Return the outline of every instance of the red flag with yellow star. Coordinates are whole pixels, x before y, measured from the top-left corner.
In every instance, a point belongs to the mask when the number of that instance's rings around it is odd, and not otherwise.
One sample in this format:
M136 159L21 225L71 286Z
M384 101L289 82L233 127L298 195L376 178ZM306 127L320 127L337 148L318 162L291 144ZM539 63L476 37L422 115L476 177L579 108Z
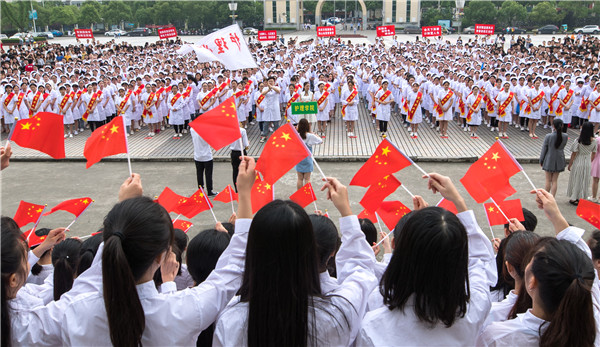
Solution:
M368 219L372 222L376 224L378 220L376 215L374 214L376 213L372 213L365 209L362 212L361 211L357 217L360 219Z
M588 222L600 230L600 205L587 200L580 200L576 210L576 214L580 217Z
M393 230L396 226L398 222L403 216L412 211L399 201L384 201L376 212L388 228L389 230Z
M65 151L63 125L63 116L49 112L39 112L32 118L24 119L17 121L11 139L13 141L20 146L37 150L47 154L55 159L60 159L65 158Z
M438 203L436 206L442 208L443 208L455 214L458 214L458 211L454 203L451 201L444 198L442 198Z
M193 226L193 223L190 222L185 220L180 219L176 219L178 220L173 221L173 228L175 229L179 229L187 233L189 229Z
M270 184L274 183L301 161L311 154L297 132L290 123L286 123L273 133L266 143L256 165L256 171L260 172L263 176L264 181L269 182Z
M202 189L199 189L191 196L184 202L177 207L177 212L183 215L188 218L192 218L198 214L206 210L212 209L213 205L207 197Z
M478 203L483 203L491 197L496 201L502 201L517 191L511 186L509 179L523 169L517 162L512 155L503 145L499 140L493 144L489 150L485 153L474 163L470 167L467 172L460 181L474 200Z
M255 213L268 203L274 200L273 188L271 184L264 180L259 179L258 174L254 183L251 191L251 195L252 213Z
M296 203L304 208L312 202L317 200L311 183L309 182L293 194L289 197L291 201Z
M71 213L77 217L87 208L92 201L92 199L88 197L83 197L85 198L73 199L64 201L53 207L50 211L45 213L44 216L49 215L57 211L62 210Z
M232 185L227 185L227 187L222 191L215 196L213 200L215 201L219 201L225 203L229 203L233 201L238 201L238 195L231 186Z
M412 161L407 157L388 140L384 139L378 146L373 154L354 176L349 185L367 187L380 181L385 176L390 175L411 165Z
M126 133L124 128L124 124L122 116L116 116L111 122L96 129L86 141L83 153L87 160L86 168L90 167L101 160L102 158L113 155L128 152L126 137Z
M524 221L524 216L522 207L520 199L515 199L506 201L496 202L499 205L497 206L493 203L485 203L484 206L488 220L490 226L507 224L508 222L502 212L510 219L515 218L520 221Z
M174 212L179 213L176 208L183 203L188 199L184 196L179 195L172 191L169 187L165 187L157 199L157 202L166 209L167 212Z
M21 200L19 206L13 218L19 227L20 228L30 223L36 223L39 219L45 208L45 205L32 204Z
M35 228L33 228L23 233L22 236L24 240L28 240L28 247L30 248L36 246L40 244L46 239L47 235L38 236L35 232Z
M222 103L211 110L202 114L189 124L208 144L216 150L218 150L228 145L241 138L241 134L234 98L232 95Z
M380 206L384 199L394 192L397 188L401 186L401 182L393 175L388 175L383 177L380 181L375 184L371 185L359 203L367 210L374 213Z

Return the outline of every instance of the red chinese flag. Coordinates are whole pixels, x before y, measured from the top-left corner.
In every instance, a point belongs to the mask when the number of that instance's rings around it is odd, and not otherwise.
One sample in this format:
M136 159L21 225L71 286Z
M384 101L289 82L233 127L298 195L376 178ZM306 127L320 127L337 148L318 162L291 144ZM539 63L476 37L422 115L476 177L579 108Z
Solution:
M444 198L442 198L438 203L436 206L442 208L443 208L457 215L458 211L456 207L453 202Z
M167 212L174 212L179 213L176 208L183 203L188 199L184 196L179 195L174 192L169 188L165 187L161 193L157 200L158 203L165 208Z
M20 228L30 223L36 223L45 209L45 205L32 204L21 200L19 206L13 218L19 227Z
M365 209L362 212L361 211L357 217L360 219L369 219L371 222L376 223L378 221L376 216L375 213L372 213Z
M489 224L490 226L507 224L508 222L502 213L503 211L507 218L515 218L520 221L524 221L524 216L520 199L516 199L514 200L509 200L505 201L497 202L498 206L493 203L485 203L484 205ZM502 212L497 208L499 207L502 211Z
M393 175L388 175L383 177L380 181L375 184L371 185L363 197L360 203L365 209L374 213L380 206L384 199L394 192L397 188L401 186L401 182Z
M202 189L199 189L191 196L184 202L177 207L177 212L183 215L188 218L192 218L198 214L206 210L212 209L213 206L209 199L207 198Z
M398 222L403 216L412 211L399 201L384 201L376 212L388 228L389 230L393 230L396 226Z
M289 197L291 200L304 208L312 202L317 200L312 186L310 182L309 182Z
M197 133L201 137L212 147L216 150L218 150L230 144L239 139L241 135L236 108L233 95L222 103L211 110L202 114L189 124Z
M77 217L87 208L92 201L92 199L88 197L83 197L85 198L73 199L64 201L60 203L54 207L48 212L43 215L46 216L60 210L65 211L71 213Z
M251 196L252 212L255 213L261 208L268 203L274 200L272 185L264 180L259 180L258 175L253 185L251 192Z
M299 135L290 123L286 123L273 133L268 140L256 165L256 171L262 173L265 182L274 183L301 161L311 154Z
M238 201L238 195L231 186L232 185L228 185L225 189L218 194L217 195L213 200L214 201L219 201L225 203L229 203L233 201Z
M35 233L34 228L33 228L21 234L23 235L22 236L26 241L29 237L28 244L29 248L40 244L46 239L47 235L39 236ZM31 236L28 235L32 234L31 235Z
M517 192L510 184L509 178L523 169L516 161L510 152L503 146L501 142L497 141L491 147L491 148L474 163L470 167L465 175L460 181L474 200L478 203L483 203L491 197L496 201L502 201L507 197Z
M193 223L190 222L185 220L180 219L176 219L178 220L173 221L173 228L175 229L179 229L187 233L189 229L193 226Z
M596 228L600 229L600 205L587 200L579 200L579 203L576 212L577 215L591 224Z
M87 160L86 168L90 167L105 157L122 153L128 153L127 145L123 119L122 116L116 116L111 122L96 129L86 141L83 153Z
M350 183L352 185L366 187L376 183L381 180L384 176L390 175L411 165L412 161L408 158L388 140L384 139L378 146L373 154L354 176Z
M23 119L16 122L13 134L11 140L20 146L37 150L47 154L55 159L60 159L65 158L64 131L63 130L63 116L49 112L39 112L33 118Z

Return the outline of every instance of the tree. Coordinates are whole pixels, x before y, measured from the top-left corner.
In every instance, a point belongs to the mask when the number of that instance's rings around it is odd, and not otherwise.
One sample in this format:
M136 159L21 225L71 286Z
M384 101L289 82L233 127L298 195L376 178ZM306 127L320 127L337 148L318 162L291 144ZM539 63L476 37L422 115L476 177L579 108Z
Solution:
M109 25L119 25L122 21L126 22L131 21L132 17L131 13L131 9L130 4L120 0L113 0L104 5L102 9L102 18L104 18L104 22Z
M548 2L544 2L537 4L529 15L530 22L540 25L551 24L560 24L561 16L553 5Z
M526 20L527 16L527 11L525 7L517 2L512 0L508 0L503 3L498 13L498 24L502 26L517 26L522 24Z
M469 26L475 24L490 24L495 22L497 11L494 5L489 1L472 1L465 5L464 12L464 21L462 26Z
M591 19L597 21L599 20L596 18L591 18L591 11L585 2L573 1L560 1L557 6L557 9L562 16L562 24L566 24L570 27L573 27L585 24L589 24L584 20ZM594 7L595 10L600 5L598 2ZM588 22L591 24L595 24L592 22Z
M440 11L436 8L429 8L422 14L421 21L421 26L433 26L438 25L438 20L448 20L452 19L452 14L451 9L447 8L442 8Z
M98 2L91 0L87 0L89 1L84 2L81 6L80 12L78 20L78 24L83 27L90 27L92 24L101 22L100 12L101 10L101 6Z
M153 24L154 12L152 7L142 7L135 11L135 14L134 19L138 26L143 26L147 24Z
M77 17L74 10L75 6L56 6L51 9L49 20L51 26L60 27L62 31L64 25L73 25L77 23Z
M2 29L6 28L9 24L14 28L20 31L25 31L28 29L31 22L28 18L29 3L19 1L10 3L1 0L0 4L2 13L1 19Z

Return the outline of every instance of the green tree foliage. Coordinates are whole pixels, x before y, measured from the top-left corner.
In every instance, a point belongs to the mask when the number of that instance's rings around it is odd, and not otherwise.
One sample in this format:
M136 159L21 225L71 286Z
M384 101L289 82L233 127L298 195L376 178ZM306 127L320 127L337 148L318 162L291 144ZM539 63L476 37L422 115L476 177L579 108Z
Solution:
M99 23L102 17L100 16L101 10L101 5L97 2L92 0L88 0L81 5L78 21L79 26L83 28L90 27L94 23Z
M464 12L464 21L463 26L468 26L476 24L490 24L495 23L496 20L497 10L493 3L489 1L470 1L465 5Z
M512 0L508 0L503 2L501 7L498 12L497 24L503 27L512 26L517 26L521 25L526 21L527 15L527 10L524 6L517 2Z
M106 5L102 7L101 14L104 21L109 27L112 25L118 25L122 22L128 22L132 20L132 15L130 3L119 0L114 0L112 1L108 1Z
M77 23L78 16L77 16L76 12L77 7L69 6L56 6L51 9L49 18L50 26L55 27L61 27L65 25L73 25Z
M4 1L0 1L1 9L2 13L1 20L3 29L6 27L13 28L19 31L26 31L32 23L28 18L28 12L30 9L29 3L23 2L13 2L9 3Z
M597 24L600 20L598 17L600 13L600 1L595 1L593 10L588 9L589 2L569 1L560 1L557 5L559 12L562 16L562 24L567 24L571 29L585 24ZM592 17L593 11L596 10L598 14Z
M453 17L451 8L442 8L440 11L436 8L429 8L422 14L421 21L421 26L431 26L438 25L438 20L451 20Z
M548 2L543 2L534 6L532 11L529 15L529 19L531 23L535 24L540 25L552 24L559 25L562 18L560 14L553 5Z

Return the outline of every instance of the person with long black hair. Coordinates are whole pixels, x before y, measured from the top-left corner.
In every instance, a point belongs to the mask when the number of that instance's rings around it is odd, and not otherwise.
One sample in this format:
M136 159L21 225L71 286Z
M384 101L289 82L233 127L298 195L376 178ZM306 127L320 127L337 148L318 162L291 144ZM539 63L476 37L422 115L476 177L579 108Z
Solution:
M68 291L72 288L74 280L77 274L77 270L82 242L77 239L69 238L58 244L53 248L52 255L52 263L54 267L53 280L54 300L59 300L62 294Z
M478 226L472 211L468 211L465 202L456 189L450 178L432 172L429 176L428 186L434 193L439 191L444 198L454 203L458 211L457 215L438 207L427 207L417 211L406 221L396 239L393 255L380 283L380 290L385 306L368 312L364 318L357 345L364 346L417 345L437 345L458 346L473 345L491 306L490 286L496 282L494 255L491 243Z
M319 276L319 259L311 220L302 207L290 201L275 200L258 211L250 226L244 274L239 293L221 314L216 324L213 346L295 346L350 345L357 333L365 310L368 295L377 283L371 268L375 258L362 232L357 217L351 212L347 188L334 178L328 178L322 190L327 189L327 195L341 214L340 225L342 244L336 256L337 279L339 287L323 296ZM236 224L236 236L240 230Z
M340 246L341 242L337 228L331 219L322 215L313 214L309 215L314 231L317 250L319 273L322 294L333 292L339 286L337 280L328 268L332 263L335 270L335 256Z
M572 154L568 166L568 170L571 171L567 190L567 195L571 204L578 205L579 200L587 198L590 187L591 177L591 163L595 157L597 149L597 142L594 136L592 123L588 122L583 124L579 138L572 144L571 149Z
M562 131L564 123L561 119L556 118L553 122L554 131L545 136L540 156L539 162L546 176L545 186L545 190L550 192L556 197L557 186L559 174L565 170L566 164L564 149L567 144L568 139L568 135Z

